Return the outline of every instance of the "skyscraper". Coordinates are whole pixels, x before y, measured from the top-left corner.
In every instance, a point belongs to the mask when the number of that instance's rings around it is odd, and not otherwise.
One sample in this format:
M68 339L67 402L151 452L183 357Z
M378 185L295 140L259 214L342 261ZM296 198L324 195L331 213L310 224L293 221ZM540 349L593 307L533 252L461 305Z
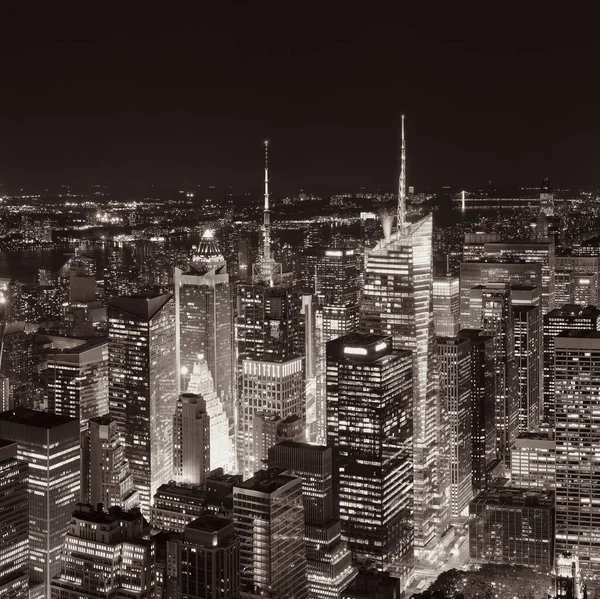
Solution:
M392 350L392 338L376 335L365 335L355 333L329 342L327 348L327 410L328 444L333 447L337 466L336 476L339 489L339 512L342 523L342 533L356 559L365 564L374 564L380 569L392 569L406 577L412 565L413 551L413 529L411 519L413 492L412 435L413 358L409 351Z
M459 277L446 276L433 278L433 312L435 335L445 337L452 337L456 336L460 328L460 281Z
M289 441L284 441L269 449L269 467L284 468L289 470L291 474L301 477L305 522L305 537L307 554L309 599L328 599L339 596L341 591L350 583L356 574L351 562L351 553L341 537L340 521L334 518L333 479L333 448Z
M207 230L202 237L198 251L186 272L176 268L174 279L176 316L177 352L177 372L191 372L196 362L205 359L212 377L217 395L223 402L229 419L233 423L234 366L233 339L233 299L226 262L219 249L211 231ZM181 387L181 392L188 391L187 387Z
M472 483L472 468L473 464L472 447L472 364L472 351L470 339L465 338L437 337L437 347L440 369L441 391L445 396L450 426L450 503L452 516L456 518L464 514L473 496Z
M174 303L171 294L149 294L134 296L123 296L111 298L108 305L109 325L109 390L110 412L117 420L125 445L125 453L134 477L134 483L139 492L142 512L149 515L151 499L159 485L172 479L172 436L177 384L175 350Z
M128 510L139 505L139 493L134 487L133 476L130 469L121 440L116 420L108 414L99 417L90 419L88 437L89 456L88 471L83 473L86 480L86 486L89 490L89 497L85 500L94 506L100 503L108 507L115 506Z
M80 497L80 432L78 419L21 408L0 414L0 438L17 443L17 458L28 464L29 532L29 578L31 586L41 585L46 597L50 597L50 585L52 578L60 572L60 557L70 517Z
M4 599L29 599L28 582L29 552L28 541L28 518L29 510L27 485L28 467L26 463L17 459L17 443L0 439L0 592L0 596Z
M582 570L595 574L600 571L600 509L600 467L597 457L597 449L600 443L600 331L566 331L555 337L555 420L556 444L556 553L568 551L578 555Z
M186 526L182 534L167 541L167 596L212 599L238 599L240 590L240 566L239 562L240 540L234 536L234 524L229 520L209 515L203 515Z
M9 380L9 390L8 407L28 407L33 408L33 372L34 368L33 355L33 334L25 332L25 322L9 322L5 323L0 320L0 373Z
M251 478L234 487L234 525L236 534L240 540L240 560L242 589L258 594L268 592L291 599L306 599L308 595L306 552L304 541L304 514L302 498L302 482L300 478L287 475L280 468L258 472Z
M473 323L479 322L479 327L485 333L493 336L495 359L495 391L497 447L501 458L508 463L510 458L510 448L518 435L519 413L519 403L515 357L514 325L510 285L501 283L492 283L471 289L471 319Z
M406 151L403 116L402 121L402 154L398 193L397 230L392 234L392 217L384 218L384 239L366 254L360 332L392 336L393 349L404 349L412 352L414 368L413 381L414 390L413 415L415 546L420 549L433 548L449 526L447 451L447 426L442 403L439 396L439 379L436 361L433 314L432 214L414 223L406 223Z
M471 343L471 386L472 434L471 438L472 448L472 478L474 495L487 488L487 469L497 457L496 440L495 393L496 376L494 344L494 335L488 335L477 329L462 329L457 336L461 339L469 339Z
M196 484L203 484L210 471L210 456L211 452L210 435L210 419L206 410L206 404L201 395L190 393L184 393L179 396L174 416L173 435L173 471L175 481Z

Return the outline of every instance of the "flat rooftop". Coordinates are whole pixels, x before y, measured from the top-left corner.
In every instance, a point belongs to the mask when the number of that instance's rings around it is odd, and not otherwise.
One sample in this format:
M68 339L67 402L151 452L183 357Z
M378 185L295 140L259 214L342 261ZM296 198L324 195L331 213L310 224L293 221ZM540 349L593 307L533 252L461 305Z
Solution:
M0 414L0 421L8 422L40 428L47 429L51 429L75 422L79 423L78 419L62 415L20 407L1 413Z

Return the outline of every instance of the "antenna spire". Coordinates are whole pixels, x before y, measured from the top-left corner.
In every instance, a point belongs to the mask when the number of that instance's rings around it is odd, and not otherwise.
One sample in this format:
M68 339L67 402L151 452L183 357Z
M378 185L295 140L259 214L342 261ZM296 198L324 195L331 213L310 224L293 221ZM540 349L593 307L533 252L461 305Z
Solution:
M404 127L405 115L402 113L401 120L401 166L399 179L398 200L397 227L398 231L401 231L406 226L406 152L405 131Z
M265 177L264 182L264 201L263 224L263 261L268 262L271 260L270 220L268 177L268 150L269 144L268 140L264 140L265 154L265 164L264 173Z

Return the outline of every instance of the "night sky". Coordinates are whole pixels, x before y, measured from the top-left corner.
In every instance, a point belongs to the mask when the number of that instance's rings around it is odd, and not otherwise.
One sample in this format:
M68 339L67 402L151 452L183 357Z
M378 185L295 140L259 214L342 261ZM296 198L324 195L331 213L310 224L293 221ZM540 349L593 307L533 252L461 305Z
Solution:
M502 13L483 13L481 3L468 10L438 12L437 3L428 3L421 13L384 13L378 4L360 3L361 12L350 12L350 3L231 3L226 11L203 8L194 13L158 13L108 8L111 3L94 3L100 13L40 11L35 4L20 9L0 8L0 181L6 189L65 183L102 183L117 187L196 184L255 191L261 185L262 139L271 139L274 195L300 191L393 190L397 174L399 114L407 114L408 182L419 190L447 184L471 189L490 180L506 184L535 184L548 175L558 187L600 184L598 165L600 161L600 67L595 16L531 13L501 3L493 6Z

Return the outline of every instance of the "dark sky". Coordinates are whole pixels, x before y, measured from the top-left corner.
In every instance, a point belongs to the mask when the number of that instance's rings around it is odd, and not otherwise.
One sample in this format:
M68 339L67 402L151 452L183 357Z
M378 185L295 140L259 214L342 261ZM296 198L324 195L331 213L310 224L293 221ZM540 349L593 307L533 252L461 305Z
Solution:
M456 11L457 2L441 13L435 3L424 3L423 11L385 13L379 3L360 3L361 12L351 12L350 3L223 3L223 10L203 8L191 13L159 12L108 8L112 3L92 3L99 13L56 11L57 2L41 13L36 3L17 9L0 7L0 181L7 189L66 182L105 183L115 186L176 185L184 182L252 190L260 187L263 137L271 139L274 194L300 190L354 191L360 187L393 190L397 171L399 113L407 113L408 182L419 189L450 183L469 189L488 180L509 184L534 183L548 175L557 186L598 185L600 56L594 15L528 12L503 4L492 5L500 12L482 12L483 3Z

